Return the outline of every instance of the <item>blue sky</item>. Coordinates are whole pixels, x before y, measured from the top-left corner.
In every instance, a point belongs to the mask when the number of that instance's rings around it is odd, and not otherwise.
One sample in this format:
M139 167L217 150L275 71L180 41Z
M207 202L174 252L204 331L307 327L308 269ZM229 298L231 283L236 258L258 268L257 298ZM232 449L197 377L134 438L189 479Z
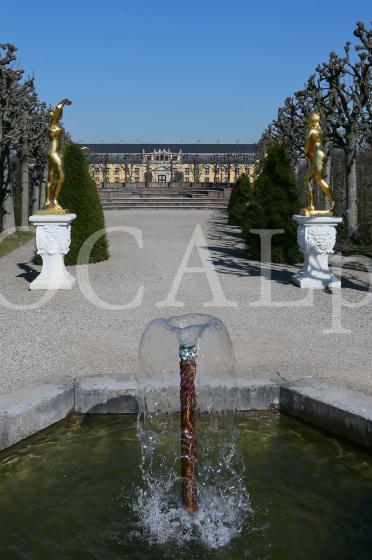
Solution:
M40 98L52 104L67 96L74 104L66 109L63 122L76 141L95 142L152 142L216 142L252 142L258 140L262 131L275 115L286 96L301 88L318 63L326 60L330 50L341 52L345 40L353 40L353 30L357 20L367 23L372 19L371 3L366 0L329 0L306 2L291 0L67 0L57 4L42 0L18 0L7 5L0 22L0 42L12 42L18 47L21 66L29 73L34 72Z

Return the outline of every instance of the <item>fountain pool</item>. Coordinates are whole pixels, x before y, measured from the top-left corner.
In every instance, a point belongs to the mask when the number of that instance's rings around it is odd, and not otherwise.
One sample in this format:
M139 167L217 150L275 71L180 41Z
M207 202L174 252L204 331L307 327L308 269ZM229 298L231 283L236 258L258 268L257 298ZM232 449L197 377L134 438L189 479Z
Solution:
M202 516L192 525L183 524L178 515L159 516L144 523L145 504L140 500L143 481L140 467L141 451L135 415L75 415L0 454L0 560L81 560L166 559L269 560L369 559L372 546L372 459L370 455L284 415L256 415L240 413L235 415L235 423L241 434L236 444L245 466L240 478L244 487L243 503L226 504L224 523L214 516L213 506L204 508L203 490L200 495L200 511L191 516ZM230 523L237 509L239 513L237 526ZM174 506L178 511L180 498L176 492ZM212 436L216 441L222 439L217 429ZM223 429L224 418L220 416L218 425ZM153 467L163 469L164 464Z

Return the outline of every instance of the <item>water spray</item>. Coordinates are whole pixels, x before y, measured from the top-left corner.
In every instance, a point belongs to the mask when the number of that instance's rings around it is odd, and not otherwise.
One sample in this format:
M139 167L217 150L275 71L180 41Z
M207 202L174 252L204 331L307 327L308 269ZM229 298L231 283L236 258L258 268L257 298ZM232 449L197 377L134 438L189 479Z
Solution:
M198 542L209 548L224 546L240 533L246 515L250 510L249 497L245 487L244 466L240 458L237 443L238 432L234 418L238 397L233 348L228 331L220 319L207 314L192 313L184 315L153 319L144 329L139 348L139 367L136 375L139 397L138 434L141 447L141 481L132 506L146 535L155 543L171 542L183 546L187 542Z

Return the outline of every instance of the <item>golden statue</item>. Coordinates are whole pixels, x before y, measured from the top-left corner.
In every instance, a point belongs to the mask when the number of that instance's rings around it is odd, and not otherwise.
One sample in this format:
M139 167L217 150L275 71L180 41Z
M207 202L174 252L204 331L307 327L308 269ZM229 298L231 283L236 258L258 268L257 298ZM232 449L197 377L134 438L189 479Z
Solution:
M333 194L327 183L324 179L324 173L327 157L323 148L323 133L320 124L320 114L315 112L310 115L309 120L309 127L305 147L305 155L310 164L310 169L305 177L304 182L308 198L308 207L301 209L299 214L307 216L332 216L332 211L335 204ZM317 210L314 206L313 187L312 183L314 180L328 199L330 204L330 208L325 210Z
M48 137L51 142L47 157L48 159L48 178L46 192L46 197L45 206L37 213L42 214L65 214L69 211L64 209L58 204L58 199L64 180L63 164L61 151L62 147L61 142L61 138L64 128L58 124L63 114L63 109L65 105L71 105L70 99L64 99L50 112L51 118L48 133Z

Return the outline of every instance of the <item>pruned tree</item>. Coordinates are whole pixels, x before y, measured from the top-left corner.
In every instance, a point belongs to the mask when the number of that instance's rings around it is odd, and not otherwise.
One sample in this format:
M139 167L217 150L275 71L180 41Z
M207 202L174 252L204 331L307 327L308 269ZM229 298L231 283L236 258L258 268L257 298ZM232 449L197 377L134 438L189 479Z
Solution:
M28 218L31 212L36 212L44 202L47 173L47 154L49 146L48 131L50 116L50 107L36 98L30 104L22 133L18 151L22 169L22 219L21 224L25 227L28 223ZM26 191L28 186L29 192Z
M48 139L47 132L49 121L48 107L44 103L40 102L35 106L28 128L29 137L27 141L28 153L28 157L26 161L31 170L31 183L32 187L31 194L31 211L36 212L43 202L43 191L45 189L47 162L46 158L49 144Z
M208 164L212 167L213 175L213 183L216 184L217 182L217 178L219 175L223 164L223 160L221 154L216 153L211 155L208 161Z
M147 185L153 181L154 173L154 168L151 162L152 161L146 160L145 182Z
M193 154L185 154L183 157L182 161L190 166L194 183L199 183L200 181L200 177L202 169L206 162L202 160L199 154L195 153Z
M121 159L119 164L125 172L125 182L133 182L133 177L135 168L143 162L143 155L138 153L136 154L125 154Z
M310 77L304 89L287 98L283 106L278 111L277 117L264 132L258 144L259 157L261 161L267 147L273 142L280 142L286 149L297 172L305 153L303 153L305 133L310 112L317 111L322 115L322 126L325 136L324 148L328 156L327 166L325 172L330 181L331 156L335 149L341 148L345 155L346 187L346 217L348 236L354 239L358 234L358 213L356 161L358 148L362 143L371 145L372 141L371 65L372 59L372 30L367 28L363 23L358 22L354 31L359 43L352 50L350 42L345 43L344 56L340 56L333 52L329 56L329 61L316 67L316 73Z
M12 152L16 151L22 141L22 137L26 124L28 111L32 102L37 100L32 77L22 82L24 70L15 66L16 57L15 53L17 49L13 44L0 44L0 200L1 206L0 223L3 229L10 230L15 229L13 194L10 163Z
M372 97L371 86L372 74L372 29L367 29L365 25L361 22L358 22L354 31L354 36L358 38L360 43L355 46L355 50L359 53L359 61L356 66L356 69L360 76L359 81L361 92L361 96L364 101L364 105L361 112L362 114L361 124L362 136L362 141L364 141L371 146L372 144Z
M112 163L112 158L110 154L106 153L102 154L98 153L93 153L88 150L83 148L83 152L88 163L90 171L93 172L93 175L98 173L101 180L101 186L106 189L107 185L109 176L109 164ZM118 165L121 165L118 161Z
M236 167L236 163L239 159L238 154L231 153L227 153L223 155L222 160L222 168L227 178L227 182L229 187L231 184L231 174L232 170Z
M306 132L307 122L308 118L313 106L311 93L304 90L295 93L293 97L287 97L282 108L278 110L277 118L272 125L272 140L282 143L293 164L296 164L297 160L304 156L304 140Z
M50 108L38 99L35 89L33 77L24 78L24 71L18 67L16 56L16 46L7 43L0 45L0 206L0 226L4 229L13 229L17 225L27 226L30 213L37 210L43 203L43 185L45 188L47 163L46 158L49 142L48 138L49 112ZM67 132L62 140L64 144L70 142L70 138ZM17 222L14 216L15 208L17 212Z
M257 154L241 154L239 165L239 169L243 169L243 174L245 174L251 181L252 170L252 166L256 165L257 159Z
M363 23L358 22L353 34L361 41L354 49L357 54L357 61L352 60L351 43L347 41L344 47L344 56L340 56L334 52L330 53L328 62L318 65L316 69L316 74L309 79L307 89L314 97L327 122L327 134L333 145L343 149L345 156L346 178L346 211L347 231L350 238L358 237L358 215L356 158L358 145L361 139L371 140L372 123L371 92L372 30L366 28Z
M170 156L169 162L168 162L170 174L170 182L172 183L174 180L174 173L177 163L177 162L173 160L172 156Z
M241 173L241 169L243 168L243 173L249 177L250 175L251 167L255 160L255 154L245 154L237 151L229 154L229 160L231 163L231 170L233 170L235 175L235 182Z

